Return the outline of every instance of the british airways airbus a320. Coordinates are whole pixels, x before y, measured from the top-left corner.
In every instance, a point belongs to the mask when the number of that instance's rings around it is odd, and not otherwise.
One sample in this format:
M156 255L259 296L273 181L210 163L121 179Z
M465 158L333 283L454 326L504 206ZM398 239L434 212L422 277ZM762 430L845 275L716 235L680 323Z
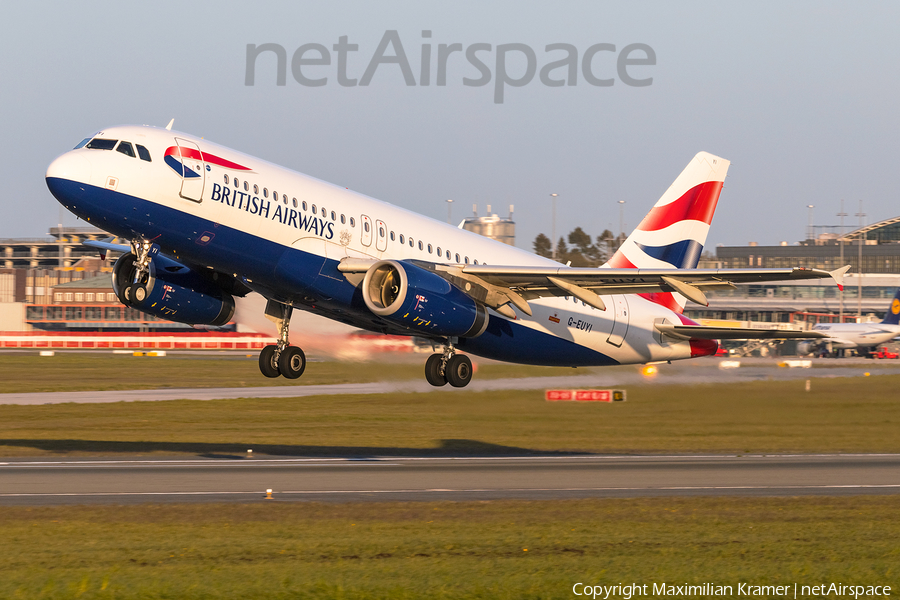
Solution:
M527 252L189 135L172 131L170 127L122 126L99 131L53 161L46 171L46 183L57 200L75 215L120 238L130 240L130 248L97 241L98 248L130 250L113 265L113 286L122 303L162 318L193 325L225 325L233 316L236 298L255 292L267 298L266 315L279 326L280 338L260 351L259 368L266 377L298 378L307 366L303 350L289 343L288 330L293 308L304 310L374 332L430 338L444 349L426 360L425 375L430 384L463 387L472 379L471 359L459 351L508 362L569 367L671 361L715 354L718 340L764 337L822 337L816 333L743 330L700 326L681 315L687 299L706 305L705 290L739 283L833 277L840 286L845 268L832 273L811 269L696 270L730 162L704 152L697 154L607 264L600 268L570 268Z

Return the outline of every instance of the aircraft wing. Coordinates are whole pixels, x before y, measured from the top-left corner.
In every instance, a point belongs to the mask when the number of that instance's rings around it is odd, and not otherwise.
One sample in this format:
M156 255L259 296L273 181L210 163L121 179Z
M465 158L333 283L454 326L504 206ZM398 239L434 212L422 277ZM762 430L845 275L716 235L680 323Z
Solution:
M130 245L116 244L111 241L116 238L110 237L103 241L97 240L87 240L81 243L86 246L96 248L100 251L100 258L105 261L107 252L111 251L123 253L127 253L131 251Z
M821 332L811 331L741 328L690 325L655 324L657 330L668 336L680 339L708 339L723 340L766 339L816 339L830 337Z
M831 272L819 269L799 268L758 269L637 269L507 266L444 264L429 263L421 261L407 261L437 273L479 301L513 319L516 314L506 305L511 304L527 315L533 314L527 301L543 297L572 296L600 310L606 310L602 295L665 292L677 292L696 303L707 306L708 302L703 290L726 287L733 287L737 284L776 281L792 281L829 278L834 279L839 288L843 289L843 276L850 267L846 266ZM377 260L344 258L337 269L345 274L366 272Z

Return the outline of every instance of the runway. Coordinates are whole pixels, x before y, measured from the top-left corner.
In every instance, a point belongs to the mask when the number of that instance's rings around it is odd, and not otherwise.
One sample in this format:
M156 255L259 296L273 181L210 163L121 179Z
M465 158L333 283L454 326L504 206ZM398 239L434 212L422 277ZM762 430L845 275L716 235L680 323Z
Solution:
M0 505L114 504L178 502L379 501L611 498L668 496L761 496L900 494L900 454L876 455L668 456L591 456L479 458L380 458L352 459L292 458L259 458L130 460L110 459L43 461L28 459L0 462ZM272 501L265 498L267 488L273 491Z

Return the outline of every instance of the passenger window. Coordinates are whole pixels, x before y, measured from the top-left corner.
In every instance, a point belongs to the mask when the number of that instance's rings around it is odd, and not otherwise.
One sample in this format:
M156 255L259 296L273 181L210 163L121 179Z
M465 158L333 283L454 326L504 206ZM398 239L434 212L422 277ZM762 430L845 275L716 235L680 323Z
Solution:
M478 262L476 258L473 262L474 262L474 265L478 265Z
M464 264L469 264L470 259L468 258L470 257L466 256L464 262L466 263Z
M292 198L292 203L295 209L296 208L298 207L298 202L296 198Z
M421 241L418 242L418 247L421 252L424 249L423 242Z
M405 243L405 239L404 234L400 234L399 239L399 241L401 245Z
M350 217L350 225L351 227L355 227L355 219L354 217Z
M427 249L428 253L431 254L432 252L432 245L430 244L428 244Z
M409 240L409 245L410 247L414 247L414 241L412 237L410 237Z
M259 188L257 184L254 184L253 187L253 193L258 195L259 191Z
M307 211L308 210L308 206L306 201L303 201L302 204L302 209L303 211Z
M111 150L114 148L118 140L112 140L95 138L88 143L85 147L90 149Z
M243 187L245 191L249 191L249 185L247 181L245 180L243 183Z
M286 195L287 194L283 194L282 196L283 202L286 206L288 203L288 199Z
M264 198L268 198L268 190L267 188L263 188L263 194Z
M379 237L384 237L385 235L385 231L383 227L379 227L379 231L378 233Z
M233 181L234 181L234 184L235 188L239 188L240 186L238 178L235 177Z
M460 263L460 255L458 253L455 255L455 259L456 263Z
M390 239L391 241L395 241L395 234L392 230L390 233Z
M440 256L442 255L442 251L440 247L438 247L437 250L437 255Z
M327 212L325 208L323 206L321 209L321 214L323 217L327 217Z
M137 151L139 156L141 160L148 162L152 162L150 154L148 150L144 146L136 144Z
M336 220L336 213L333 211L332 210L330 217L331 215L331 220L334 221Z
M344 214L341 214L340 218L341 224L345 224L346 222L346 218Z
M451 253L448 249L446 252L446 256L447 260L451 260Z
M370 230L370 225L368 221L365 221L364 224L364 230L367 234Z
M313 204L312 207L312 212L313 214L317 213L317 208L315 204ZM367 230L368 232L368 229Z
M226 185L228 185L230 181L229 179L229 175L227 174L225 174L224 177L224 181Z

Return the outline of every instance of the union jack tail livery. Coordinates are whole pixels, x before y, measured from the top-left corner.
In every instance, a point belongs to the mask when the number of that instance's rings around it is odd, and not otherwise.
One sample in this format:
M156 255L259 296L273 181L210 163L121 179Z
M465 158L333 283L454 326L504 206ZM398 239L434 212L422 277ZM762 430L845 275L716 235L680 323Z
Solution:
M705 152L699 152L672 184L605 266L613 268L660 268L691 269L696 268L706 240L710 225L730 162L724 159ZM644 296L679 313L683 312L686 300L682 294L659 292Z

